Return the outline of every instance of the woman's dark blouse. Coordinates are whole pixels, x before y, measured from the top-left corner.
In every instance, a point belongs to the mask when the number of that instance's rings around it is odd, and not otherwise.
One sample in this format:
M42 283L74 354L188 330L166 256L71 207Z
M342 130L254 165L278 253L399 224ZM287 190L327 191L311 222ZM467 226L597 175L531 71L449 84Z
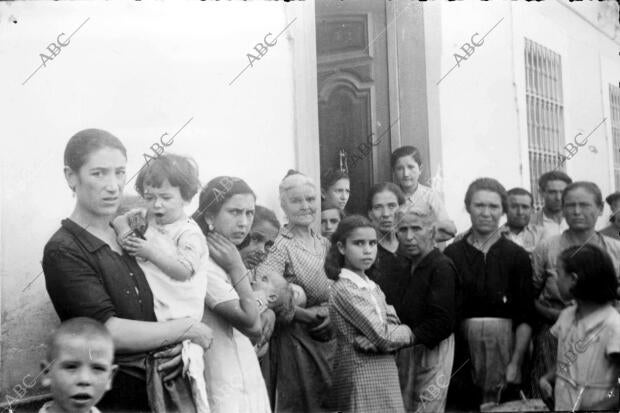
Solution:
M411 267L410 260L403 256L385 249L381 244L378 244L377 251L377 257L374 264L367 272L368 277L378 284L385 295L387 304L394 306L399 316L398 308L402 294L403 281L406 281L406 277Z
M437 249L433 249L416 267L413 274L411 260L397 253L392 253L379 245L376 262L368 273L369 277L378 284L386 296L386 301L395 307L396 312L402 322L410 327L414 334L416 342L424 345L429 348L434 348L444 339L450 336L454 330L455 322L455 296L456 270L450 259L444 255Z
M416 344L420 343L431 349L435 347L443 340L450 336L454 331L456 315L456 283L457 275L455 267L451 260L443 254L435 247L418 264L413 270L405 274L406 279L403 283L399 304L395 306L398 315L403 323L408 325L414 334Z
M460 304L458 312L460 320L478 317L491 317L512 319L515 328L522 323L527 323L531 325L534 318L534 306L532 278L532 266L527 252L522 248L508 239L502 237L489 248L486 256L479 250L467 242L468 233L459 241L453 243L445 249L444 254L452 260L457 268L458 276L457 293L459 297Z
M108 244L91 234L82 227L69 219L61 221L61 227L51 238L45 246L42 264L45 277L47 290L56 311L61 321L78 316L90 317L104 324L110 317L115 317L143 321L156 321L153 305L153 296L144 274L134 259L125 253L121 255L113 251Z

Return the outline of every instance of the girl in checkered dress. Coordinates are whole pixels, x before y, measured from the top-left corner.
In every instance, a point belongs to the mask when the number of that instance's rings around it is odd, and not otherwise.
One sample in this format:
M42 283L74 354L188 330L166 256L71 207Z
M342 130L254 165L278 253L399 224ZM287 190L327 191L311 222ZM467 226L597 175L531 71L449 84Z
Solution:
M400 348L412 345L413 335L409 327L401 325L394 308L386 303L384 294L378 286L366 276L365 272L374 262L377 252L377 232L367 218L357 215L353 215L343 219L332 237L332 242L325 264L326 276L336 281L330 291L329 306L330 316L337 332L337 348L334 361L333 385L331 391L331 405L341 411L370 412L382 411L405 412L401 395L397 370L393 353Z

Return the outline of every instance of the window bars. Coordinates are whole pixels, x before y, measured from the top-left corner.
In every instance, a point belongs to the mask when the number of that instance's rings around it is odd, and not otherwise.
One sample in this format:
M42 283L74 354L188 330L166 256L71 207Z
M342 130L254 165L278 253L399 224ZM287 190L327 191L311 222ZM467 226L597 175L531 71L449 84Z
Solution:
M526 106L528 133L528 147L531 191L534 197L534 205L538 210L542 205L542 199L538 190L537 179L544 173L555 169L564 170L564 164L560 165L564 141L564 116L562 84L561 56L549 49L526 38L525 43Z

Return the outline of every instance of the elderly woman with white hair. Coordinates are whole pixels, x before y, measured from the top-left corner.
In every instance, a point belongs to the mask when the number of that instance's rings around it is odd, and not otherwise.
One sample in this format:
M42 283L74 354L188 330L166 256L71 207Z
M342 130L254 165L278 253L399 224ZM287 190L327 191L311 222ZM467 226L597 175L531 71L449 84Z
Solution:
M312 229L319 207L319 189L310 178L296 171L289 171L279 186L281 206L289 221L281 229L266 259L258 266L257 271L267 270L270 274L282 274L288 282L303 288L307 300L305 308L296 306L292 320L278 320L270 345L270 366L267 382L273 409L277 412L312 412L324 410L326 397L331 381L331 366L335 345L331 328L327 304L332 281L325 275L324 264L330 242Z
M402 322L410 327L414 335L414 347L401 350L397 361L405 405L407 411L426 412L444 412L447 393L453 363L455 346L454 340L457 272L453 262L435 246L436 218L432 211L422 209L415 206L407 205L401 207L396 213L396 233L399 243L399 253L410 260L411 265L407 272L400 276L400 299L394 304L396 311Z

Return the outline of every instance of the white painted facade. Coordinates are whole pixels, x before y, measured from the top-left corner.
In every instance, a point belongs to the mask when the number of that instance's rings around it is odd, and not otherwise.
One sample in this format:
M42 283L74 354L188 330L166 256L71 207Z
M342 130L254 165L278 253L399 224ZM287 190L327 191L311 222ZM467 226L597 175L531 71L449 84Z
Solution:
M58 320L46 294L43 275L22 291L41 271L42 246L72 209L73 201L62 174L64 144L73 133L90 126L106 129L120 137L128 148L128 173L138 170L148 149L166 131L170 136L192 118L167 150L192 156L199 162L202 182L221 174L241 176L257 191L259 203L278 211L277 184L288 168L296 168L318 178L319 170L314 3L301 3L53 3L1 3L0 8L0 109L2 120L0 230L0 330L0 404L27 375L34 377L39 371L44 339ZM494 176L507 187L529 185L523 51L525 36L562 55L566 142L579 132L586 134L609 114L608 84L620 83L620 34L599 19L600 4L549 0L545 2L431 2L423 3L431 175L443 193L448 210L461 231L470 225L462 202L467 185L478 176ZM611 126L609 120L588 139L599 153L583 149L566 165L573 179L595 181L607 195L613 188ZM90 17L56 58L23 85L22 83L41 62L39 55L62 32L69 34ZM272 49L229 86L230 81L248 64L247 54L269 33L275 34L296 18ZM477 40L502 19L477 50L437 84L455 62L454 54L478 32ZM27 390L24 400L41 392L39 386Z
M524 38L528 38L560 54L562 61L565 142L571 142L578 132L580 141L606 117L606 122L588 138L588 144L566 163L567 173L575 180L589 180L599 184L604 196L614 191L612 142L608 84L618 85L620 81L620 28L615 32L609 21L599 17L605 9L601 4L557 1L535 2L431 2L424 5L426 41L431 153L435 145L440 155L443 191L448 210L460 231L468 228L470 223L463 204L465 191L469 183L478 177L487 176L495 177L508 189L517 185L530 189L525 91ZM499 24L467 60L463 61L437 86L437 81L455 65L454 52L466 56L460 48L475 33L477 42L501 19ZM599 226L607 225L607 211L599 222ZM594 145L599 153L589 151L589 145ZM432 175L438 174L436 164Z

